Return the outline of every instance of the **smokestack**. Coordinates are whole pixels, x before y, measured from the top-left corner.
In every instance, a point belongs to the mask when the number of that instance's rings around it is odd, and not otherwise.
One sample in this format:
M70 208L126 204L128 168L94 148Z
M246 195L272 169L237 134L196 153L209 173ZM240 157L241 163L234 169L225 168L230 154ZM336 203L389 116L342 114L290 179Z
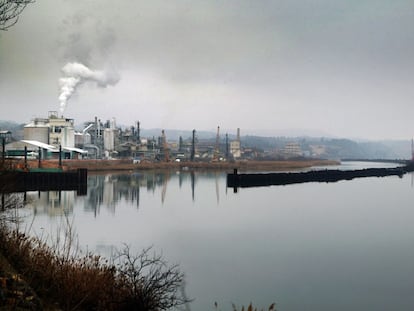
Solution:
M191 155L191 161L194 161L195 157L195 137L196 131L197 130L193 129L192 134L192 140Z
M140 143L140 123L141 122L137 121L137 134L136 132L137 136L137 142Z
M236 139L239 143L240 141L240 128L237 128L237 137Z

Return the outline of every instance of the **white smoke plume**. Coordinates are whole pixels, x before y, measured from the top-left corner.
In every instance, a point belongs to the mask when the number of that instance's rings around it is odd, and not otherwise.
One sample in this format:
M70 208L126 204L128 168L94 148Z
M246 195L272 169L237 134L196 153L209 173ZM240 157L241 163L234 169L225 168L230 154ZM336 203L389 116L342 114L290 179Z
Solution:
M106 87L110 85L115 85L119 81L119 77L117 74L100 71L95 71L90 69L81 63L74 62L72 63L68 63L62 68L63 76L59 79L60 93L59 99L60 105L60 111L62 115L66 107L67 102L76 90L78 86L87 81L97 82L98 87Z

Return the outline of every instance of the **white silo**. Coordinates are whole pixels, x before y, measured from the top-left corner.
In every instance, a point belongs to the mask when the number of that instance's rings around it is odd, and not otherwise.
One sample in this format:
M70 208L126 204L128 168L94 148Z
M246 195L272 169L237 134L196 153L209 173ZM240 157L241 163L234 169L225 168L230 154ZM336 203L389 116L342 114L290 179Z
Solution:
M49 144L49 136L50 128L48 124L48 119L35 118L32 122L24 126L23 134L24 138L24 140L31 140L41 142L47 144Z
M104 133L104 149L108 151L113 151L115 148L115 129L105 128Z

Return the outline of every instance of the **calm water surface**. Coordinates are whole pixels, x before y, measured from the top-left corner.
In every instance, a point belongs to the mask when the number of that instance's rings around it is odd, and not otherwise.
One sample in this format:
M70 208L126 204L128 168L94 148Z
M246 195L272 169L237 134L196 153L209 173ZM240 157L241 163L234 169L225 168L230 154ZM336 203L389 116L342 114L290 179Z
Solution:
M314 183L258 188L244 188L235 193L226 187L226 177L224 173L182 172L148 172L129 174L90 175L88 182L88 196L78 198L74 192L28 193L31 201L25 211L35 217L27 217L33 233L38 235L55 234L67 214L78 235L81 246L108 256L125 242L138 251L151 245L171 263L178 263L186 276L186 295L196 300L190 305L191 310L214 310L214 301L218 302L222 310L231 310L231 303L248 305L251 301L258 307L266 307L275 301L279 310L414 310L414 198L413 175L408 174L403 177L367 178L331 183ZM346 164L350 168L360 163Z

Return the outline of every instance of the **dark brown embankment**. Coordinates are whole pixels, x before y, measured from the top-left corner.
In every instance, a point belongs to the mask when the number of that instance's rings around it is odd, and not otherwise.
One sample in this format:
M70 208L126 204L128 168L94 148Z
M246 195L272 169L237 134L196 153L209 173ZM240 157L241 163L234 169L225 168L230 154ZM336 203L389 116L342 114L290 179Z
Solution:
M186 168L190 169L223 170L232 171L235 167L240 171L276 171L300 169L315 166L319 166L336 165L340 162L331 160L321 160L305 159L307 160L285 161L287 160L273 161L254 161L216 162L192 162L188 161L174 162L149 162L133 163L132 160L63 160L63 168L70 170L80 168L86 168L90 171L132 170L166 169L181 169ZM51 164L45 163L41 165L53 165L53 161Z

